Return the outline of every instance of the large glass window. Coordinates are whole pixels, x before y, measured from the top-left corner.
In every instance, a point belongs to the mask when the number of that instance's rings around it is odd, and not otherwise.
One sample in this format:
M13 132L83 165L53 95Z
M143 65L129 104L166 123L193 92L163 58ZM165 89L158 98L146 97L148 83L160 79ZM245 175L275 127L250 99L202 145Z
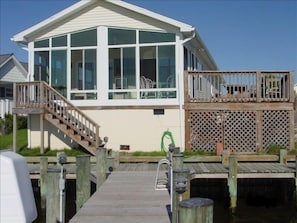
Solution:
M175 34L173 33L164 33L156 32L140 31L139 34L139 42L142 43L149 43L166 42L175 42Z
M158 49L158 72L159 70L158 77L158 87L161 88L174 88L176 87L175 74L175 48L174 44L169 46L159 46Z
M98 94L93 91L97 88L97 80L96 76L97 72L96 63L96 49L82 49L80 50L72 50L71 53L71 100L75 100L96 99Z
M64 96L66 97L67 95L67 81L66 83L67 77L67 61L66 50L61 50L57 51L52 51L51 70L51 85Z
M58 47L67 46L67 36L65 35L63 36L61 36L52 38L52 47Z
M129 47L125 48L113 48L109 49L109 89L116 90L129 89L129 92L125 91L110 93L108 97L113 99L122 97L127 99L130 98L137 98L134 90L134 95L130 89L136 89L136 77L135 54L135 47Z
M49 47L49 39L44 39L46 40L35 41L34 43L34 47L37 48Z
M72 50L71 53L71 89L74 90L91 90L96 89L96 82L97 84L96 75L96 50L94 49L84 49L80 50Z
M108 31L108 44L111 45L128 44L135 44L136 42L136 32L135 30L131 30L115 29L109 28Z
M142 76L146 78L152 80L150 81L156 82L157 78L156 77L157 73L156 66L156 46L149 46L147 47L141 47L140 50L140 74L141 78ZM141 88L145 88L145 86L141 86Z
M97 44L97 30L95 29L93 30L89 30L82 32L75 33L71 34L71 47L89 46L96 46Z
M49 52L47 51L36 51L34 57L34 80L37 81L44 81L49 82Z
M140 48L140 87L141 91L140 98L176 98L176 90L169 90L168 88L176 88L175 67L175 45L167 45L165 46L148 46ZM168 90L160 90L165 87ZM156 88L159 90L152 90ZM145 91L141 90L145 88Z

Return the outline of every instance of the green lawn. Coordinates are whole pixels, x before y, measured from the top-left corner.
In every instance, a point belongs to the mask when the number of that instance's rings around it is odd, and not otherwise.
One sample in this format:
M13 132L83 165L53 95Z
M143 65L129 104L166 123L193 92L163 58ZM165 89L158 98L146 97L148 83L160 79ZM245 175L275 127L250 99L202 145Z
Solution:
M23 149L27 148L27 129L22 129L17 131L17 149L18 151ZM7 149L11 149L13 146L13 133L11 133L7 135L0 135L0 150Z
M46 149L44 154L40 154L40 148L33 148L31 149L27 148L28 144L27 143L27 129L22 129L17 131L17 152L20 154L24 156L56 156L56 152L60 152L64 151L67 156L75 156L85 154L84 152L77 149L54 150L50 150ZM12 149L13 145L13 133L6 135L0 135L0 150L8 149Z

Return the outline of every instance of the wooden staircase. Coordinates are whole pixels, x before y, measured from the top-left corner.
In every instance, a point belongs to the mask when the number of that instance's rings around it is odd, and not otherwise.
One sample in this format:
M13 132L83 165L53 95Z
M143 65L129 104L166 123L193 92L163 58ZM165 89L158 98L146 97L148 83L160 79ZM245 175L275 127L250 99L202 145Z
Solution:
M15 106L13 110L14 113L25 114L42 114L44 119L56 127L66 135L95 156L96 150L102 145L102 141L99 136L99 125L75 106L53 88L49 86L46 82L38 81L33 82L29 82L15 83L14 88L14 98Z

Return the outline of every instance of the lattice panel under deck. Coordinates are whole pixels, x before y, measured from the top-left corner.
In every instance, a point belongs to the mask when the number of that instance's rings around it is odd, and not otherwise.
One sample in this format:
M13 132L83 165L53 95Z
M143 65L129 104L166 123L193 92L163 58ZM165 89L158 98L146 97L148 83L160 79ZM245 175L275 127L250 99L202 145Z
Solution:
M257 139L256 134L256 112L250 111L231 111L225 113L224 132L224 148L232 152L241 153L247 153L256 152L256 143Z
M288 148L289 146L289 128L290 124L289 117L289 111L263 111L263 146L265 149L272 145L280 145Z
M215 152L217 143L223 143L224 149L228 149L232 152L240 152L247 153L256 152L256 139L257 141L256 132L256 112L250 111L235 111L230 111L226 112L220 111L191 111L189 119L190 123L190 141L192 151L202 150L208 152Z
M216 143L222 142L222 123L219 119L221 112L217 111L210 111L212 112L204 111L191 111L189 119L190 125L190 137L191 151L196 151L201 150L209 152L216 152Z

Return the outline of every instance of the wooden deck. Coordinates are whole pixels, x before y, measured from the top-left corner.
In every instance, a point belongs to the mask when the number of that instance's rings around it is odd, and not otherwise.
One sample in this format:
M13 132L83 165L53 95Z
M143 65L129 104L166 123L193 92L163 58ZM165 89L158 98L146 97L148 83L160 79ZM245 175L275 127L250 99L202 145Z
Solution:
M116 171L111 174L106 181L100 188L84 205L70 221L73 223L77 222L100 223L112 222L113 223L140 223L170 223L170 218L169 214L170 206L170 197L167 191L154 191L154 184L156 172L155 171L137 171L134 168L133 171ZM142 170L144 166L142 165Z
M103 184L82 207L69 222L94 222L98 223L109 222L117 223L136 222L148 223L161 222L170 222L170 196L167 190L157 191L154 188L155 179L157 171L157 163L122 163L112 172L107 172L109 176ZM236 179L233 183L233 178L240 179L246 179L250 178L259 179L292 179L297 181L296 174L296 166L295 162L282 163L274 162L238 162L234 169L219 162L191 162L183 164L183 169L190 169L190 179L226 179L227 184L234 183L235 192L237 191L237 184ZM76 167L74 163L65 165L67 179L76 179ZM28 164L32 179L39 179L39 164ZM91 170L91 180L96 183L96 166L92 163ZM230 197L231 202L236 200L236 195L229 187ZM160 171L165 176L167 170L165 164ZM229 207L234 211L236 207L236 202ZM48 166L54 166L53 163Z

